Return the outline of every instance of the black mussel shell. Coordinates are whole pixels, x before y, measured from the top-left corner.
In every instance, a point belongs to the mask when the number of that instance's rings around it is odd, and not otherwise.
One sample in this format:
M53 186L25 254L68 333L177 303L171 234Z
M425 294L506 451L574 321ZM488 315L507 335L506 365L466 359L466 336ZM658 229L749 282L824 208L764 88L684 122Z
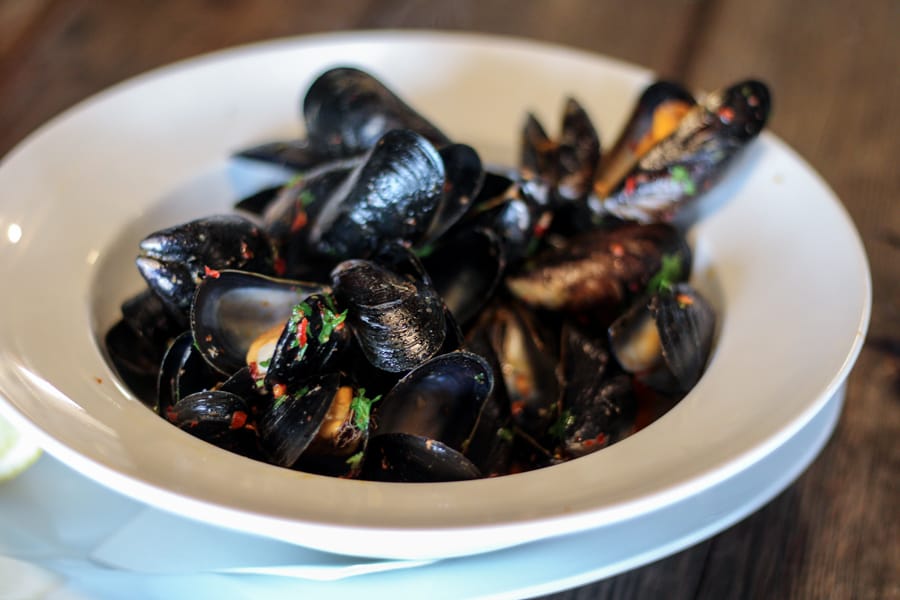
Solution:
M682 279L688 277L691 261L691 250L682 234L674 227L664 224L643 225L627 223L610 230L594 229L570 238L560 245L549 247L535 256L520 273L506 278L507 287L513 294L528 304L540 308L578 313L588 319L601 321L610 314L626 306L631 299L643 293L651 279L662 267L664 257L677 258L681 266Z
M502 242L504 258L509 266L516 265L537 248L554 215L547 205L548 185L539 180L512 179L496 174L488 174L482 193L478 199L472 214L454 230L479 227L493 231Z
M326 71L311 84L304 99L303 110L310 145L324 153L338 157L352 156L366 152L387 132L394 129L408 129L416 132L438 146L448 145L449 140L444 134L404 102L375 77L361 70L347 67L341 67Z
M196 345L210 365L227 375L247 365L247 354L252 344L264 333L277 327L279 332L291 315L292 308L311 294L321 292L325 289L319 284L274 278L242 271L222 270L213 277L207 277L198 285L191 312L191 327Z
M249 408L243 398L232 393L220 391L202 391L182 398L166 412L170 421L181 429L203 440L225 449L248 456L256 456L256 433L252 425Z
M510 404L503 382L503 373L498 359L491 345L488 327L474 327L464 345L465 350L481 357L490 367L495 383L490 394L483 404L472 433L465 446L464 453L478 468L486 476L494 476L508 473L514 438L514 434L510 421Z
M250 221L237 215L216 215L158 231L145 238L140 244L141 255L136 259L138 269L151 288L171 311L187 320L196 287L203 279L223 269L239 269L272 275L274 268L274 252L269 239L261 229Z
M699 379L709 358L714 334L716 317L713 308L696 290L685 282L665 289L638 302L609 327L609 337L612 351L622 368L637 375L649 385L661 391L687 393Z
M325 149L315 148L311 146L307 139L269 142L241 150L236 153L236 157L278 165L297 171L303 172L312 169L333 158Z
M392 130L381 138L364 161L326 203L309 233L310 242L319 254L336 260L367 256L383 244L397 240L417 242L429 227L442 199L445 176L443 163L439 154L425 138L409 130Z
M414 483L460 481L480 478L482 475L476 466L461 453L436 440L424 437L400 433L394 433L376 436L370 441L364 460L360 477L367 480L390 482L401 482Z
M162 354L174 338L184 330L176 317L166 307L156 294L148 289L123 302L121 306L122 318L134 332L144 340L146 344L155 349L160 359Z
M459 351L438 356L420 365L401 379L387 395L378 407L376 434L395 433L406 433L437 440L454 449L462 451L473 430L484 403L491 394L494 383L492 370L485 360L475 354Z
M536 438L542 438L554 418L556 404L559 394L559 385L556 374L557 360L547 348L537 330L533 316L520 306L498 306L492 314L485 317L489 328L491 345L499 363L506 395L509 400L512 421L526 433Z
M372 365L381 370L396 373L408 371L436 354L443 345L446 333L443 302L433 287L423 280L415 281L397 274L371 261L351 260L339 264L332 273L334 292L339 305L348 309L347 319L361 350Z
M222 380L222 376L209 365L195 346L192 334L188 331L180 335L174 340L164 356L159 371L157 386L157 409L160 415L169 418L168 411L182 398L194 393L211 389Z
M351 334L345 323L347 312L338 310L332 298L325 294L314 294L307 297L293 307L290 316L279 337L265 371L265 385L271 390L278 384L292 387L300 380L306 379L316 374L332 370L350 344Z
M582 202L591 190L596 171L599 165L601 149L599 137L586 111L574 98L568 98L565 106L560 139L558 146L556 193L558 199L564 202Z
M143 403L150 407L157 407L156 383L162 358L173 339L179 335L185 328L179 324L179 319L173 316L154 293L149 290L145 290L124 302L121 307L122 319L111 327L104 338L105 349L118 375Z
M596 194L601 197L608 195L624 178L635 165L638 159L651 148L674 132L681 120L696 103L691 93L679 84L661 80L653 83L645 89L638 100L630 117L612 149L603 156L600 172L595 183Z
M323 279L332 265L321 260L310 246L309 237L312 225L328 200L341 186L360 161L333 161L311 172L296 177L281 188L273 202L269 205L263 216L266 231L278 248L280 258L284 261L285 276L296 278Z
M270 396L267 405L261 409L257 421L257 426L261 444L270 461L277 465L290 468L295 465L300 457L316 436L339 388L339 374L329 374L306 380Z
M463 229L441 240L429 254L421 260L434 286L458 322L463 325L469 322L492 297L505 272L506 262L502 242L491 229L479 228Z
M117 374L131 391L147 406L154 409L157 405L156 383L162 355L142 337L138 334L124 321L120 320L109 329L104 339L104 343L107 354Z
M679 384L682 392L686 392L693 388L701 376L710 354L715 328L715 312L709 303L695 290L687 284L677 284L670 291L657 294L651 302L650 311L655 312L662 346L662 352L667 365Z
M558 146L548 135L538 119L533 113L528 113L522 129L520 147L520 168L523 175L528 178L540 178L550 182L555 182L558 178Z
M233 206L236 210L245 212L256 217L261 217L269 206L275 201L280 191L284 188L283 184L267 187L241 199Z
M645 154L619 187L606 198L591 203L598 213L611 213L621 218L647 222L670 221L686 201L700 195L719 179L738 152L764 128L770 109L770 96L767 87L758 81L748 80L710 94L699 104L690 110L680 122L674 133L660 142Z
M443 196L429 227L418 245L423 246L433 243L451 228L455 224L472 208L484 182L485 175L480 157L474 149L464 144L452 144L440 149L439 153L444 163L445 177Z
M597 450L617 441L629 433L633 429L637 408L637 404L630 377L609 369L610 357L604 342L586 335L574 327L566 326L563 333L561 368L564 385L560 414L555 433L560 439L564 455L571 457L581 456Z

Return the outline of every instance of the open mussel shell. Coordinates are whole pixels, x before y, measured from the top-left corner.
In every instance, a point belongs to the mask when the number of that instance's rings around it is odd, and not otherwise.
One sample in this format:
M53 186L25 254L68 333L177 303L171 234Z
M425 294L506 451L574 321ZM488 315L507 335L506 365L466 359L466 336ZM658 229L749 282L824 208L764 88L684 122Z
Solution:
M649 385L664 392L688 392L699 379L709 358L715 329L715 313L710 304L690 285L682 283L665 289L638 302L609 327L609 335L611 348L619 364L628 371L634 373Z
M484 185L472 212L451 231L480 228L492 231L500 240L507 265L515 265L536 249L553 215L547 204L549 186L541 180L520 178L512 179L503 175L489 172L486 176Z
M162 416L167 417L167 412L182 398L194 393L211 389L222 379L221 374L214 370L204 359L199 350L195 347L192 334L188 331L175 338L165 354L159 369L157 385L157 411Z
M139 270L150 287L174 315L179 315L187 321L197 285L205 278L223 269L238 269L272 275L274 268L274 251L269 239L257 225L239 215L217 215L192 221L155 232L140 242L140 254L136 261Z
M446 330L443 301L431 285L426 281L400 275L374 262L363 260L349 260L339 264L332 272L334 292L339 305L349 310L347 318L361 351L372 365L381 370L396 373L408 371L436 354L445 342Z
M414 483L460 481L481 478L482 474L474 464L461 453L438 441L427 437L398 433L378 435L370 440L359 478L375 481Z
M459 351L438 356L420 365L398 381L381 403L377 415L377 434L394 433L406 433L437 440L448 446L462 452L466 442L471 435L484 403L490 395L494 384L493 373L486 361L479 356L468 352Z
M261 409L257 419L257 426L261 444L272 463L285 467L293 467L303 453L312 442L320 428L339 388L339 374L329 374L312 378L288 387L277 395L270 396L268 402Z
M599 136L585 109L573 98L568 98L564 110L560 139L558 145L556 192L558 200L565 202L579 202L584 200L590 192L600 160L601 148Z
M434 286L458 322L464 325L477 315L481 308L490 300L503 276L506 267L505 250L499 237L490 229L478 227L470 229L463 229L441 240L430 253L421 260Z
M304 172L314 168L333 157L322 148L313 147L306 139L268 142L241 150L235 153L235 157L274 164L296 171Z
M145 339L136 333L132 329L124 320L120 320L108 330L104 338L104 343L108 356L117 374L131 391L148 407L155 408L157 404L156 384L161 356L158 350L147 343Z
M577 235L556 246L550 246L536 255L518 274L507 277L506 282L508 288L515 296L532 306L552 310L560 310L578 314L592 321L600 321L619 310L645 290L650 280L662 267L664 257L676 258L682 266L682 277L688 277L691 260L691 251L683 235L675 228L666 224L642 225L625 222L611 229L594 229Z
M603 156L600 172L595 183L595 190L598 196L605 197L620 183L635 165L638 159L654 146L674 132L681 120L696 103L691 93L679 84L661 80L650 85L643 91L618 139L612 149Z
M218 272L217 277L207 277L198 285L191 312L191 328L197 346L209 364L224 374L229 375L247 364L247 354L252 344L264 333L277 327L279 333L288 320L294 307L310 294L321 292L325 289L321 285L298 281L279 279L242 271L224 270Z
M555 433L560 438L562 451L566 457L578 457L600 449L619 440L633 429L637 408L637 403L630 377L609 367L610 359L605 342L591 337L572 326L566 326L563 331L561 366L564 387L560 405L560 414Z
M673 133L651 148L628 174L622 183L605 198L592 199L591 205L599 214L610 213L621 218L645 222L670 221L686 201L700 195L719 179L738 152L757 136L766 123L771 105L768 88L762 82L747 80L710 94L683 117Z
M524 177L531 178L538 177L549 182L555 182L558 177L558 147L556 142L551 139L540 122L534 114L528 113L521 131L519 167Z
M471 435L465 442L465 454L485 476L492 476L508 473L514 438L514 434L511 426L510 404L503 381L503 372L499 361L492 347L488 327L473 327L464 344L464 349L484 359L491 369L494 381L491 392L483 403Z
M440 149L439 153L444 164L445 178L442 198L429 227L417 245L424 246L432 243L443 235L471 209L482 187L485 176L480 157L474 149L464 144L451 144Z
M121 304L122 319L108 330L104 338L105 349L118 375L143 403L150 407L157 407L156 383L161 361L172 340L185 329L165 306L156 294L146 289Z
M186 396L174 404L166 413L168 420L181 429L203 440L225 449L241 454L253 457L257 456L256 433L250 418L250 410L245 400L238 395L223 391L213 390L199 392Z
M559 393L559 385L556 374L557 361L554 352L548 349L538 331L533 315L520 306L512 305L500 305L486 319L491 346L498 361L513 423L529 435L538 438L542 437L552 422Z
M447 145L450 141L441 131L404 102L381 82L370 74L359 69L348 67L338 67L324 72L311 84L303 101L303 111L309 142L312 147L332 156L348 157L366 152L387 132L394 129L406 129L414 131L438 146Z
M263 215L264 224L268 234L278 248L280 258L284 261L285 276L292 277L318 278L322 274L318 268L321 261L315 254L309 244L309 235L312 225L328 200L340 187L360 161L336 161L328 164L312 172L294 178L279 190L273 201L268 205Z
M328 200L309 233L309 241L319 254L336 260L367 256L382 244L396 240L417 241L428 229L442 199L445 176L443 161L433 146L423 137L409 130L393 130L384 135L373 148L362 164L353 171L343 185Z

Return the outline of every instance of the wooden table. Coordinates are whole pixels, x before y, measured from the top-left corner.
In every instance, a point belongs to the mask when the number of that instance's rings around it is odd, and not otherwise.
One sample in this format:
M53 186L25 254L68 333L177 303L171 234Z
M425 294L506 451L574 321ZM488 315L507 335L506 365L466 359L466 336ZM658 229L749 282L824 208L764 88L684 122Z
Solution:
M831 442L805 474L765 508L720 535L652 565L591 585L559 594L553 598L900 598L900 270L900 4L895 0L817 2L813 0L656 0L640 2L585 0L455 0L442 2L422 0L274 0L263 2L157 0L1 0L0 5L0 157L44 121L78 101L118 81L169 62L227 46L274 37L339 30L391 28L430 28L511 34L575 46L641 64L696 88L710 89L741 76L755 75L771 83L775 100L771 129L804 156L837 192L861 232L871 263L875 299L869 336L849 383L845 410ZM827 278L828 264L812 264L808 266Z

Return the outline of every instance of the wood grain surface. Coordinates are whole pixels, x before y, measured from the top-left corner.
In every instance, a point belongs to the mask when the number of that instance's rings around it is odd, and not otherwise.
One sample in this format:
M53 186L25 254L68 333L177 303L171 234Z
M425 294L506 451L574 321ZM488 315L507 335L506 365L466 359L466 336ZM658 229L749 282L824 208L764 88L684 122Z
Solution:
M845 410L831 442L803 476L762 510L713 538L663 560L613 578L551 596L556 599L621 598L900 598L900 219L900 116L900 2L889 0L819 2L814 0L655 0L640 2L581 0L346 0L194 1L172 0L0 0L0 157L47 119L99 90L151 68L216 49L279 36L353 29L414 28L477 31L527 37L575 46L641 64L698 89L709 89L750 74L768 81L775 93L771 129L801 154L835 190L858 227L871 261L874 299L870 334L849 383ZM828 264L812 264L808 267L827 278Z

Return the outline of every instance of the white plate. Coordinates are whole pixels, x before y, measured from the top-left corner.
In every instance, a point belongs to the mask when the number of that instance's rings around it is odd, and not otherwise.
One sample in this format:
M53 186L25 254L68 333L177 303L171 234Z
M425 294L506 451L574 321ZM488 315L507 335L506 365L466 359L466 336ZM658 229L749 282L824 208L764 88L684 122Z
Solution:
M42 596L49 600L119 596L127 589L132 600L188 597L195 600L228 597L278 598L282 597L377 598L417 597L440 598L515 598L550 593L618 574L678 551L725 528L767 502L798 476L821 450L838 420L844 392L843 387L812 420L781 446L745 470L697 495L629 520L604 527L485 554L440 561L425 566L352 577L338 581L299 579L291 577L234 576L231 565L281 565L280 572L311 571L296 562L298 551L273 540L262 540L147 510L96 485L48 458L20 479L0 489L0 519L13 523L12 536L1 537L0 549L44 575L32 577L32 586L54 584L61 586ZM339 557L312 554L304 557L320 573L341 565ZM21 592L23 586L4 588L3 583L17 578L0 577L0 596L5 589ZM19 581L29 576L20 563L15 566ZM341 572L360 571L347 561ZM182 562L173 568L172 554ZM111 562L121 569L109 569Z
M90 477L160 508L198 519L339 553L405 558L435 558L487 551L633 518L698 493L744 469L791 437L818 411L846 377L860 349L869 318L870 282L863 246L839 201L815 173L779 140L766 134L739 158L728 177L704 200L691 236L697 248L696 283L723 312L711 366L693 391L669 414L636 435L591 456L535 472L480 481L413 486L340 480L293 472L226 453L184 434L146 410L119 384L103 358L96 339L116 319L119 302L141 287L132 260L138 239L154 228L227 208L249 185L227 162L229 152L256 142L297 134L296 103L311 79L327 66L349 62L372 70L454 138L474 145L488 162L513 162L518 128L527 109L556 122L565 96L573 93L586 106L607 141L612 139L649 74L637 68L581 52L502 38L389 32L312 37L241 48L168 67L112 88L51 121L5 158L0 169L0 277L6 291L0 316L0 392L12 420L36 432L48 451Z

